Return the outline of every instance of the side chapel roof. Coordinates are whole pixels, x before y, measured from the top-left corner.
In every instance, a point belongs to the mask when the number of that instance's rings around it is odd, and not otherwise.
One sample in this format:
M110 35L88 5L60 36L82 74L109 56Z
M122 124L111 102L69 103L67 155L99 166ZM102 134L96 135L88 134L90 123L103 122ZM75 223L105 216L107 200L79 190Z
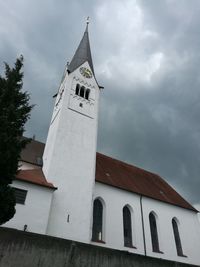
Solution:
M191 210L198 211L184 199L166 182L158 175L140 168L112 158L102 154L98 153L96 155L96 173L95 178L96 182L98 182L114 187L131 192L154 199L174 205L182 207ZM26 147L22 152L21 156L21 160L33 164L37 164L37 158L42 156L45 145L44 143L41 143L33 139ZM52 184L47 182L41 170L36 170L20 171L18 176L15 178L30 182L30 178L33 183L38 184L38 181L50 184L55 188Z
M43 173L41 168L38 169L22 170L21 169L18 173L16 177L17 180L28 182L34 184L35 184L49 188L55 190L57 189L53 184L47 181Z

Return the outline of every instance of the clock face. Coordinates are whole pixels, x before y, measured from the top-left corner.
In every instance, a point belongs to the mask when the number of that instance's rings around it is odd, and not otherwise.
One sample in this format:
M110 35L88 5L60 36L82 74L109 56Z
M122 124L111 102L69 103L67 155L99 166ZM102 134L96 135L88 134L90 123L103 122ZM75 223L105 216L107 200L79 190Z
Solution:
M89 69L85 67L81 67L79 70L82 75L87 78L92 78L93 74L92 73Z

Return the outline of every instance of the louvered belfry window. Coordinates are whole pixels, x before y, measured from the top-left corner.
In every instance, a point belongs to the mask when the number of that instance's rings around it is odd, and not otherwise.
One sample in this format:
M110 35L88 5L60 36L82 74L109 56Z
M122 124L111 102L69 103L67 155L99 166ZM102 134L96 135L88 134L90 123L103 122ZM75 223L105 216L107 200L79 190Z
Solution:
M89 100L90 89L87 89L85 95L85 99Z
M93 219L92 236L92 241L102 241L103 219L103 206L100 200L99 199L95 199L94 201L93 210Z
M127 247L132 247L132 228L131 217L131 213L128 207L126 205L123 209L123 222L124 242L124 246Z
M13 187L15 194L16 199L16 203L21 204L25 204L26 194L27 196L27 190L25 190Z
M152 247L153 252L160 252L159 245L158 234L156 220L155 215L151 212L149 215L150 229L151 233Z
M173 217L172 222L173 229L175 241L177 251L177 255L179 256L183 256L183 252L182 248L181 241L178 228L178 225L175 219Z
M87 90L84 86L80 86L80 84L76 84L75 93L77 95L81 97L87 99L85 100L89 100L90 90L88 87Z
M85 87L83 86L81 86L79 95L81 95L79 96L84 98L85 96Z
M78 83L76 86L75 94L78 95L79 95L80 89L80 85Z

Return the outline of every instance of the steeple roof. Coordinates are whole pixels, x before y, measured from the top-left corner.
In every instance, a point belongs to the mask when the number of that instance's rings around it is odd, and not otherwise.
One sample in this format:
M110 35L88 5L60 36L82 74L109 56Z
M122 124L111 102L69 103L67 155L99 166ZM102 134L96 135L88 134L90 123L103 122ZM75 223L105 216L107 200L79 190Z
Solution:
M68 67L68 69L71 73L72 72L85 62L88 61L88 62L93 73L94 73L93 65L92 60L91 52L90 47L89 37L88 30L88 21L86 27L84 34L80 43Z

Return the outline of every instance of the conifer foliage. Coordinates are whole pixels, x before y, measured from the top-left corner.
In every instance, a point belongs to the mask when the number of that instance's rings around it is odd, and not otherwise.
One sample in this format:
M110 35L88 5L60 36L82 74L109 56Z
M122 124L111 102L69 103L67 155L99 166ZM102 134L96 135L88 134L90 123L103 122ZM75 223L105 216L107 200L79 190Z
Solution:
M24 131L24 126L30 116L30 112L33 106L31 106L29 102L30 98L27 92L22 91L23 83L23 74L22 70L23 64L23 58L22 56L16 59L15 65L12 69L6 62L5 65L5 73L4 77L0 76L0 225L4 223L13 217L15 213L15 199L14 190L10 186L17 173L18 166L18 162L20 158L21 151L29 141L29 139L24 139L22 138Z

